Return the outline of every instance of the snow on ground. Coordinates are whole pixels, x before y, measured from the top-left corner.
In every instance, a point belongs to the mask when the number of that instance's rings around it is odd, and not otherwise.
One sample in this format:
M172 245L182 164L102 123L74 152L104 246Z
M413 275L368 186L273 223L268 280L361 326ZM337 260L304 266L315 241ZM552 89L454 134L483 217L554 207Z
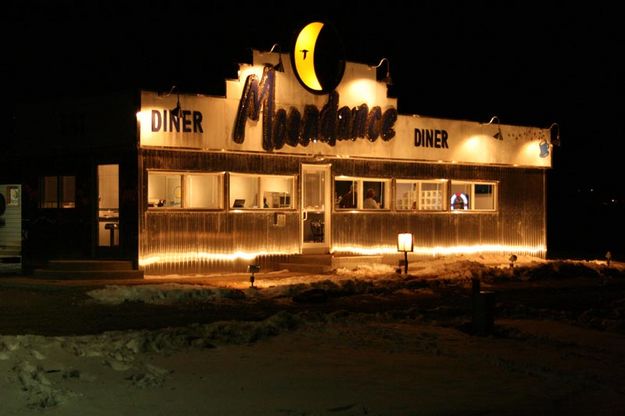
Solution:
M524 319L500 319L496 336L474 337L453 326L435 325L418 315L368 314L340 312L280 312L263 321L227 321L158 330L112 331L96 335L47 337L32 335L0 335L0 416L45 415L285 415L399 415L482 414L512 415L557 413L605 415L622 414L625 410L625 388L621 380L625 370L625 335L577 327L564 322ZM89 291L90 301L113 305L128 302L171 304L178 302L228 302L292 296L314 289L368 293L390 286L392 291L415 289L414 281L467 281L476 276L486 281L511 280L523 281L575 275L610 278L611 270L624 271L621 263L610 269L600 262L551 262L530 258L519 258L513 268L502 257L463 257L410 262L410 277L399 275L388 266L364 266L330 275L295 275L283 272L262 274L257 281L258 289L250 289L242 281L223 279L222 284L187 284L164 281L138 285L113 285Z
M409 276L398 274L396 268L385 264L363 264L351 269L338 269L334 274L298 274L282 271L259 274L255 280L255 286L262 291L250 289L250 283L245 279L226 276L211 276L199 284L172 283L171 280L184 281L183 276L177 275L147 279L155 284L129 285L112 285L88 292L94 301L106 304L119 304L125 302L140 302L158 304L170 304L178 302L199 301L212 301L216 302L242 299L289 297L313 288L319 288L331 292L349 291L350 294L365 293L376 289L398 290L406 286L414 287L414 279L434 279L446 281L468 281L475 277L485 281L508 280L532 280L562 276L607 276L605 262L587 261L547 261L543 259L529 256L519 256L512 268L507 256L492 255L447 256L409 262ZM620 263L612 263L611 271L625 270L625 266Z

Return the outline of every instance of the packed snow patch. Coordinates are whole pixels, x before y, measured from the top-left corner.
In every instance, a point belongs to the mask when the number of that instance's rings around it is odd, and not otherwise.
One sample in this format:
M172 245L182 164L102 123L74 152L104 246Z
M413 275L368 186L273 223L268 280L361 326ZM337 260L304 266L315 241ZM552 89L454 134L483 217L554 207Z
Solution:
M240 290L227 288L216 288L200 285L169 283L158 284L125 286L121 285L111 285L101 289L97 289L87 292L90 297L101 303L113 305L119 304L125 302L139 302L153 304L169 304L187 301L214 301L220 299L235 299L246 297Z

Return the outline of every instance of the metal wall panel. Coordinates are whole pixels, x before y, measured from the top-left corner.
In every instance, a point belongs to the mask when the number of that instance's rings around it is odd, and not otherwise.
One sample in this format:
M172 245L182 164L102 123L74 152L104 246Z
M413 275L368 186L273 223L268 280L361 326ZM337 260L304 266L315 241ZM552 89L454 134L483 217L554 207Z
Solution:
M526 169L489 166L381 162L354 160L334 160L333 165L333 175L342 175L358 177L389 177L407 179L485 180L498 182L498 209L494 212L450 212L442 213L420 212L334 212L333 217L333 243L335 247L353 248L378 246L382 249L395 246L398 233L413 232L415 247L491 246L505 246L514 248L517 254L531 254L545 257L546 251L545 188L545 171L541 169Z
M478 166L343 159L330 159L323 162L332 164L332 175L364 177L416 179L486 180L498 182L498 209L493 212L398 212L394 211L374 212L332 212L332 235L333 249L340 252L349 247L390 250L395 247L398 233L413 232L416 247L500 246L513 247L517 254L546 255L545 170L490 166ZM289 253L299 252L300 246L299 210L258 212L211 211L147 211L147 169L159 169L177 171L231 172L299 175L300 163L312 163L312 158L248 154L219 153L142 149L139 177L142 184L140 210L140 258L147 273L205 273L211 271L243 271L251 260L244 258L234 261L228 257L238 252L259 254L256 260L271 268ZM285 214L286 222L284 226L274 226L275 213ZM265 256L261 253L284 253L280 255ZM295 197L300 193L298 182Z
M283 257L279 255L266 256L261 253L276 253L293 254L299 251L299 215L297 210L275 211L257 211L237 212L225 210L214 211L206 210L147 210L147 169L156 169L176 171L231 172L298 175L300 160L289 158L264 157L260 155L239 155L228 153L213 153L181 151L142 150L142 169L140 173L142 186L142 205L140 232L140 258L147 274L189 274L216 271L245 271L247 264L255 261L267 268L273 267ZM275 214L284 215L285 225L275 225ZM257 255L256 259L247 259L248 255Z

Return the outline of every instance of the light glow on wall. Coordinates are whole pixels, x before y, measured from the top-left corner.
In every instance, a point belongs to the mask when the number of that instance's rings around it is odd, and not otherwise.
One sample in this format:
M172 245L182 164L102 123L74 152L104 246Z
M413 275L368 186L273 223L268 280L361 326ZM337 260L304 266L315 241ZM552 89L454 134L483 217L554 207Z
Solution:
M525 253L535 255L540 255L546 252L546 246L521 246L499 245L475 245L465 246L460 245L456 246L414 247L413 252L418 255L430 255L432 256L445 255L476 254L481 253ZM363 255L374 255L397 254L397 246L391 246L358 247L354 246L332 246L332 253L351 253Z
M231 253L219 253L197 252L192 251L183 253L167 252L147 256L139 259L139 266L144 267L152 265L165 263L172 264L190 262L213 261L233 261L242 260L251 261L262 256L269 256L286 255L299 254L299 251L270 252L265 251L253 252L243 252L239 251Z
M344 101L352 103L359 103L353 105L358 105L364 102L370 108L376 105L376 82L366 79L359 79L346 83L343 91L342 98Z

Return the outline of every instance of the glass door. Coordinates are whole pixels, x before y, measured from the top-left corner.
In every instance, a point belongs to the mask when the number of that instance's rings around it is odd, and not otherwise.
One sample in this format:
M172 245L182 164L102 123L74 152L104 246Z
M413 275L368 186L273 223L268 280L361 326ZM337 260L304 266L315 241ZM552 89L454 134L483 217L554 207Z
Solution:
M115 164L109 164L107 165L98 165L97 175L98 179L98 230L97 243L100 253L107 252L112 255L112 248L119 248L119 165Z
M301 185L302 209L301 227L302 245L302 253L325 253L329 252L330 246L331 228L330 165L302 165Z

